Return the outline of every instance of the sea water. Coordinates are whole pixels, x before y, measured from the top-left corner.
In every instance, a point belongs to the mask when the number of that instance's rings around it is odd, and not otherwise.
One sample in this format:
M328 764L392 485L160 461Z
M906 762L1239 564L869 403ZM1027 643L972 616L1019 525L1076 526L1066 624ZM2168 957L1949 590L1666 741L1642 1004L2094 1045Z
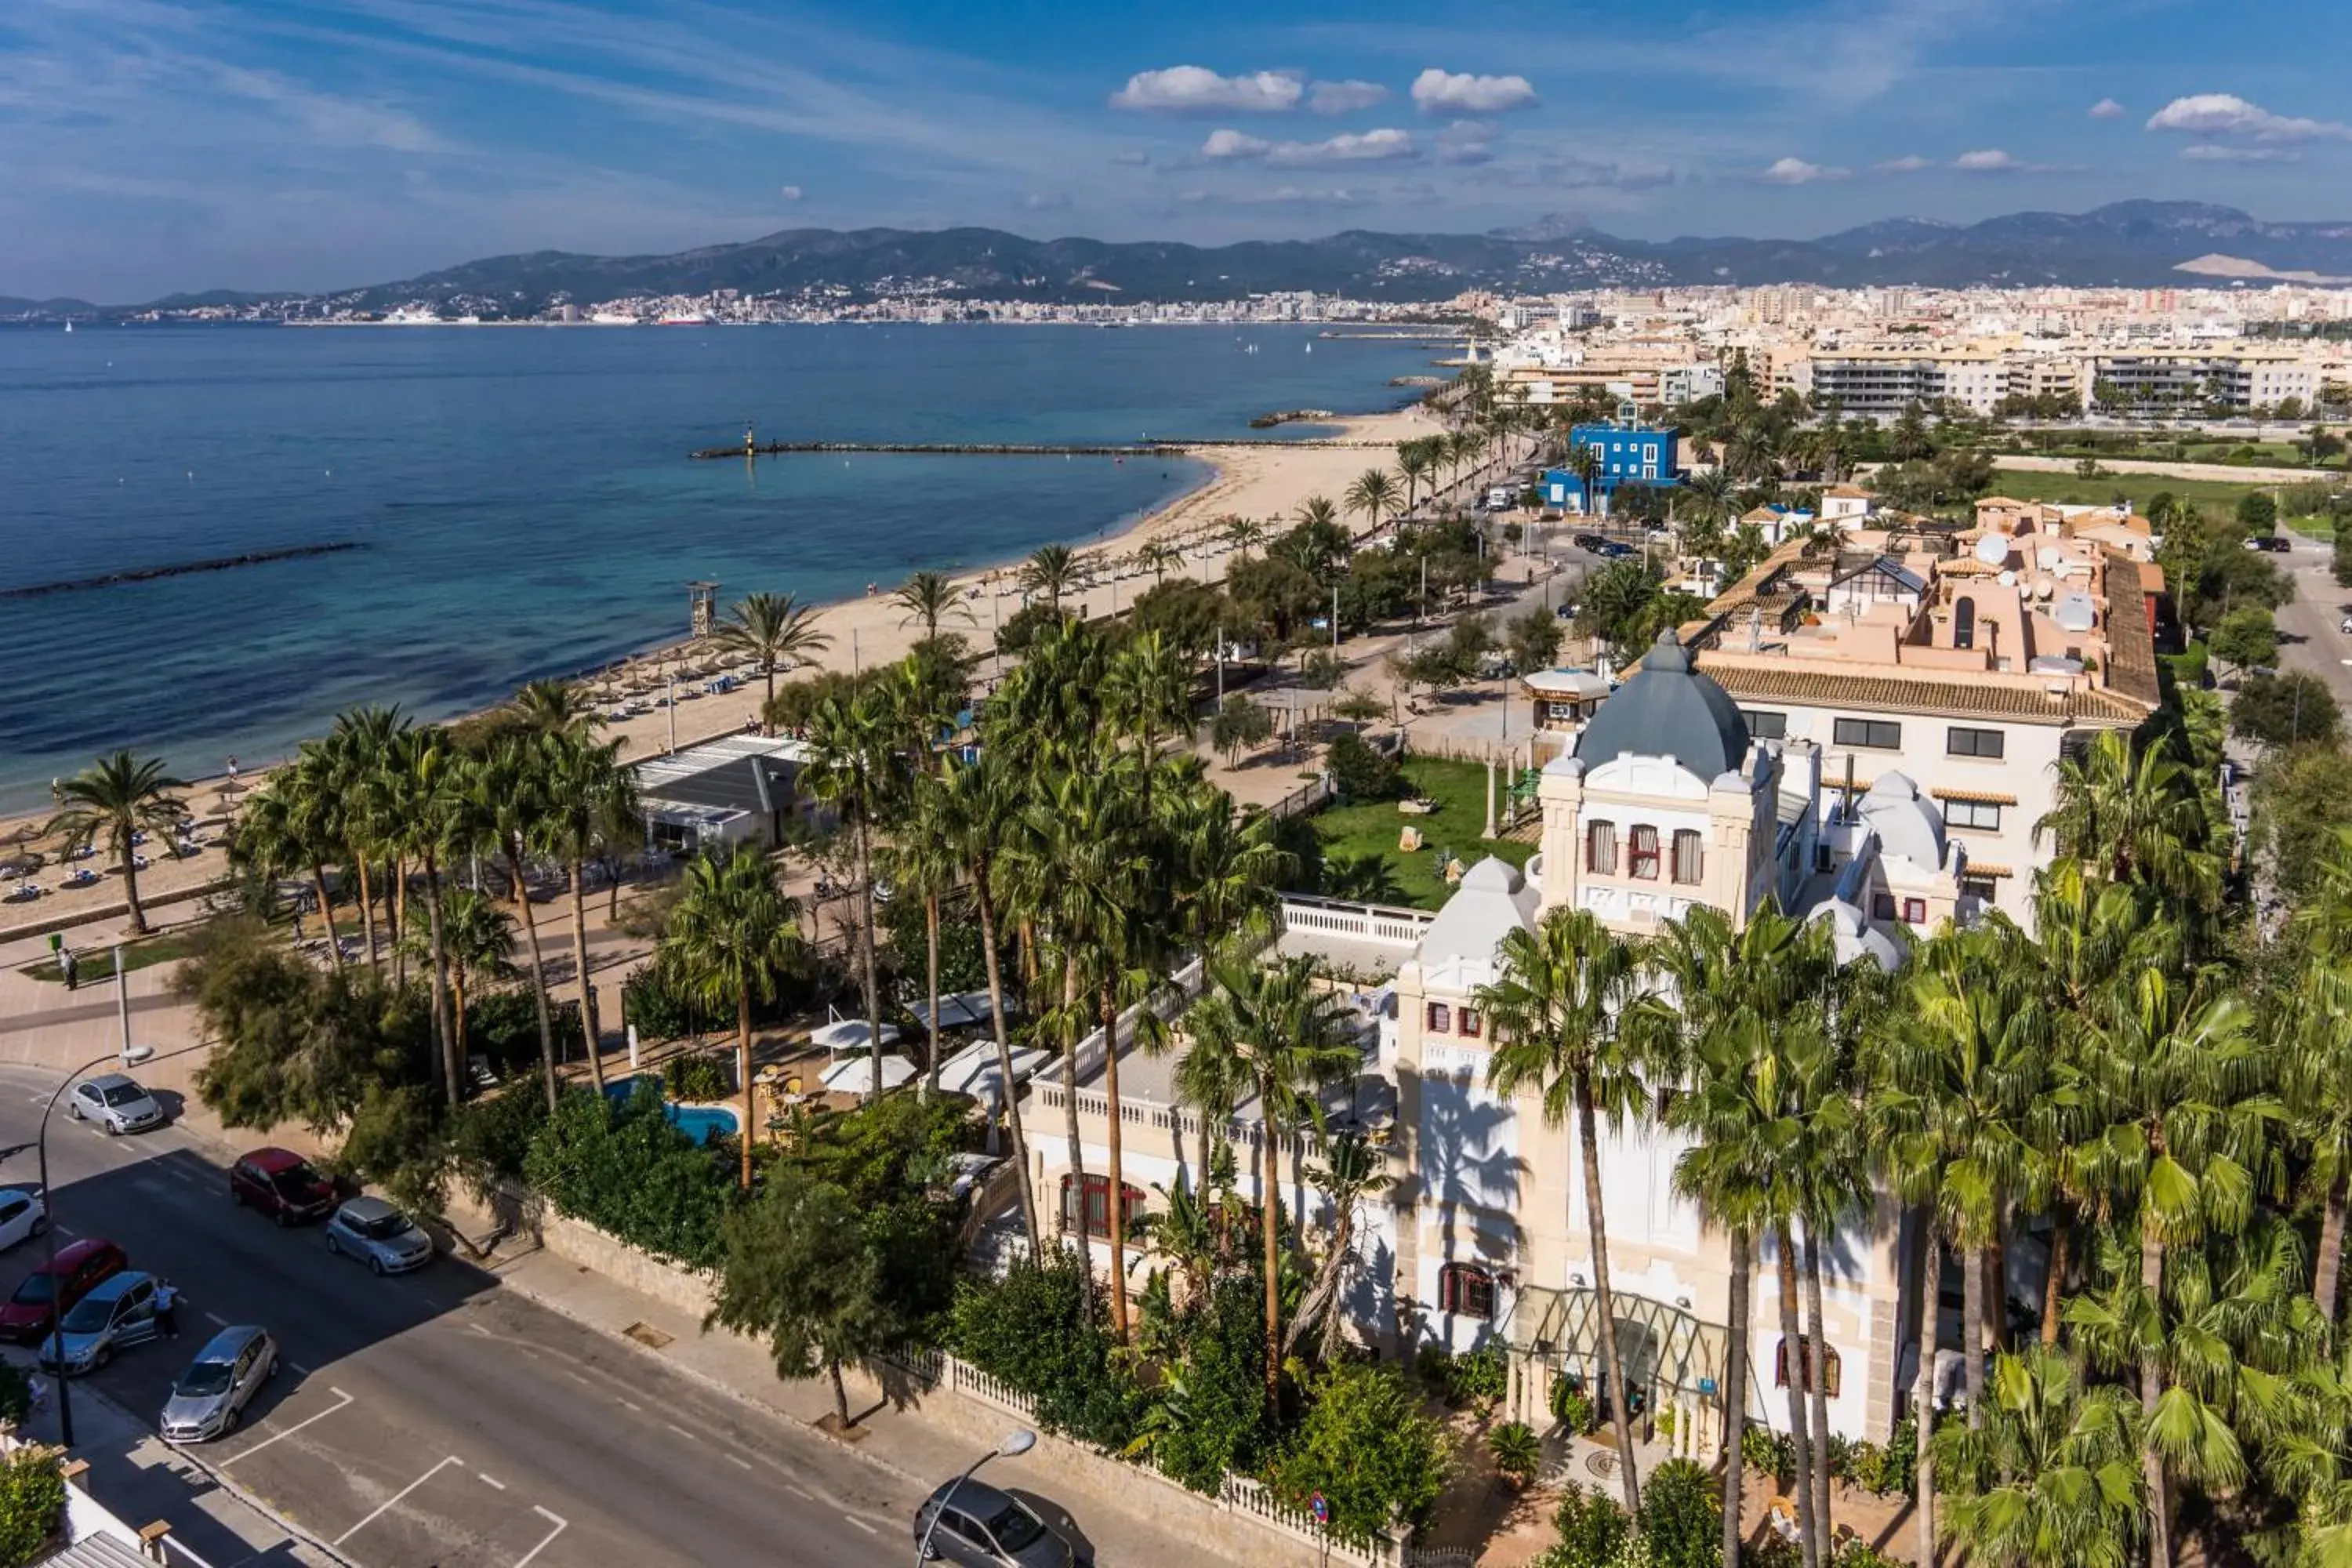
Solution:
M717 581L720 604L764 589L825 602L893 585L917 568L966 568L1110 532L1202 482L1205 464L1158 458L816 456L691 462L690 449L740 445L748 421L763 440L1087 443L1245 435L1252 416L1295 407L1367 412L1406 401L1391 378L1428 372L1432 350L1413 342L1322 339L1313 328L828 327L615 329L167 327L0 329L0 590L303 545L352 543L361 549L0 603L0 811L46 805L49 781L118 746L162 755L184 777L270 762L352 703L394 703L427 718L480 708L534 677L574 671L686 632L689 580Z

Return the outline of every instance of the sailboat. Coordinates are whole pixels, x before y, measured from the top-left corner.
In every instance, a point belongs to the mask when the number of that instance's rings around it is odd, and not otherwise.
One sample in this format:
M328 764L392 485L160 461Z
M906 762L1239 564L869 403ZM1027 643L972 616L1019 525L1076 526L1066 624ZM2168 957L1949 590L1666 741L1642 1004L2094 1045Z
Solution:
M74 330L72 321L68 320L65 324L64 329L67 333L70 334Z

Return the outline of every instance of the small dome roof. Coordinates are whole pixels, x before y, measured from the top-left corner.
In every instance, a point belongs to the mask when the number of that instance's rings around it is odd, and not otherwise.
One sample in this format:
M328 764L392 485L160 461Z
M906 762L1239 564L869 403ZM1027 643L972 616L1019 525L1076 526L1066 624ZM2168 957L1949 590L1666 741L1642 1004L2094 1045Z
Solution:
M1815 905L1807 919L1827 922L1831 928L1834 958L1842 967L1865 956L1877 963L1883 971L1892 974L1901 968L1905 958L1901 946L1892 937L1871 924L1856 904L1832 897Z
M1859 816L1878 837L1884 855L1902 858L1925 869L1936 869L1943 865L1946 838L1944 822L1934 805L1922 795L1915 783L1899 772L1891 772L1878 779L1860 802Z
M1713 679L1694 669L1688 653L1670 628L1663 632L1631 677L1600 705L1580 737L1574 754L1589 772L1623 754L1669 757L1709 782L1741 768L1749 745L1748 729L1733 700Z

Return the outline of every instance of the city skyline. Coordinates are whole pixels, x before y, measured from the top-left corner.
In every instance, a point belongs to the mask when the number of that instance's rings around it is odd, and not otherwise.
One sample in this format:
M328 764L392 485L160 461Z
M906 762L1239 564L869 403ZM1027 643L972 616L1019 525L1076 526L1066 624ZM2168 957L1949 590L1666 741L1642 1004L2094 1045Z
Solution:
M2225 201L2273 219L2326 218L2352 146L2343 92L2291 66L2352 28L2330 16L2224 13L2207 2L2048 9L1967 0L1914 0L1867 13L1842 5L1559 17L1506 4L1463 7L1442 28L1401 5L1260 17L1206 6L1146 25L1067 6L961 11L923 3L838 20L676 2L636 11L584 0L510 0L458 7L425 0L268 0L235 6L148 0L27 0L0 25L0 108L17 153L0 174L0 293L129 300L203 288L326 289L400 278L468 258L539 248L651 253L803 227L986 226L1030 234L1221 242L1343 230L1477 231L1569 209L1612 234L1811 236L1898 214L1961 223L2019 208L2077 210L2125 196Z

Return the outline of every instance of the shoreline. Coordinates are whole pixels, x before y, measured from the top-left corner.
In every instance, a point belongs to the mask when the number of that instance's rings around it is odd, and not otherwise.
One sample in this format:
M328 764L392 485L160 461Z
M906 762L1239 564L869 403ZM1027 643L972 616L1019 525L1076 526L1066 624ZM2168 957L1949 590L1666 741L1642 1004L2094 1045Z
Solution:
M1273 442L1244 447L1183 447L1178 454L1204 466L1201 480L1157 507L1115 518L1091 535L1060 539L1079 559L1085 588L1065 597L1065 605L1087 616L1112 613L1151 586L1154 574L1130 559L1147 542L1176 542L1186 559L1165 574L1213 584L1222 581L1231 552L1213 531L1229 515L1286 523L1307 497L1322 493L1337 502L1364 467L1387 465L1375 453L1443 425L1417 398L1396 409L1338 417L1322 441ZM833 642L815 660L778 676L781 682L826 669L857 669L899 658L920 635L888 595L899 584L877 582L873 594L817 604L813 621ZM622 741L624 761L636 763L667 752L673 714L678 750L745 728L764 700L764 684L754 670L734 693L698 697L604 725L604 738ZM1026 552L950 573L963 615L951 615L940 628L966 635L983 659L992 658L994 628L1024 602L1009 578ZM641 645L597 666L555 677L601 690L635 679L661 690L666 667L685 662L693 639L677 636ZM20 904L0 904L0 941L17 923L47 923L70 914L77 902L100 909L117 899L110 871L97 884ZM218 876L224 863L209 854L185 865L187 878L173 876L184 863L159 859L142 876L142 893ZM199 820L222 816L229 799L226 772L187 777L186 801ZM47 807L0 811L0 842L52 815ZM284 759L239 768L238 794L258 786ZM447 714L418 717L421 722L455 723L489 710L496 703ZM55 862L34 875L46 887L58 875ZM787 592L788 580L768 585Z

